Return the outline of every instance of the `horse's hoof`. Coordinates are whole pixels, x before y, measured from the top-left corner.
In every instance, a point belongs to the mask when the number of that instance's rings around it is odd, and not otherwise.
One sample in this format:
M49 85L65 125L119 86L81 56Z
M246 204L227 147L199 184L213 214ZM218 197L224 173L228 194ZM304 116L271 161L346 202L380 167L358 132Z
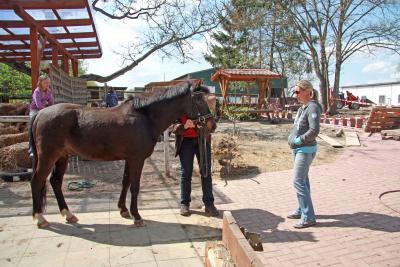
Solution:
M76 223L80 220L74 215L72 215L72 216L68 218L67 216L66 221L68 223Z
M37 227L41 229L43 229L49 227L49 225L50 225L48 221L44 220L45 221L39 222L37 223Z
M144 220L142 219L138 220L134 220L134 226L137 227L144 227L145 225Z
M129 219L131 218L130 212L128 211L121 211L120 213L121 217Z

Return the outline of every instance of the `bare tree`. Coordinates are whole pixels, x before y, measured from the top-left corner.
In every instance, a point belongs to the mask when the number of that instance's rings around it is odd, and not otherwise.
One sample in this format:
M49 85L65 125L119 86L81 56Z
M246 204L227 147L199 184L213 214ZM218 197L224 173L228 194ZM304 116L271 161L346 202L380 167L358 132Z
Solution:
M339 90L341 69L342 64L353 55L358 52L372 53L376 50L384 49L399 54L400 42L400 24L398 23L399 11L399 5L397 1L375 0L341 0L334 3L336 11L334 16L330 18L330 22L333 35L335 39L335 72L333 92L333 96L337 98ZM333 106L331 112L336 113L336 106Z
M279 0L278 2L283 9L285 9L305 42L306 47L297 47L312 59L314 71L319 81L324 110L330 112L335 112L335 107L331 110L329 95L328 91L330 87L329 75L330 67L330 62L335 62L334 73L335 77L334 84L334 96L337 97L339 87L341 67L343 63L357 52L373 53L374 49L381 48L387 49L398 54L399 42L399 36L400 26L397 20L399 13L399 6L398 1L384 0L328 0L318 1L314 0L294 1Z
M142 20L146 22L147 30L143 32L142 37L136 42L128 45L125 52L121 53L124 63L124 67L105 77L94 74L85 75L80 77L90 80L94 80L100 82L107 82L131 70L151 55L158 52L163 57L172 57L176 56L180 58L183 63L191 59L190 51L192 50L191 40L201 37L216 28L219 24L219 17L223 12L222 0L197 0L193 1L179 0L151 0L147 1L129 0L110 1L99 2L99 0L94 0L92 4L93 9L101 13L111 19L124 20Z

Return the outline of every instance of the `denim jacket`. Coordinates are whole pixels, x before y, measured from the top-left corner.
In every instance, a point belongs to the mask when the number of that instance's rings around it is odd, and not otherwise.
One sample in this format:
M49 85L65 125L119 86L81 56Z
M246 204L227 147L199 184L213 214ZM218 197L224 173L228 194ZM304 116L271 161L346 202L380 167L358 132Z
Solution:
M316 146L316 137L318 136L320 129L321 108L319 104L314 101L310 101L305 105L301 106L298 111L296 117L294 121L294 125L288 138L288 142L289 146L293 149L306 146ZM295 141L298 136L302 144L295 142Z

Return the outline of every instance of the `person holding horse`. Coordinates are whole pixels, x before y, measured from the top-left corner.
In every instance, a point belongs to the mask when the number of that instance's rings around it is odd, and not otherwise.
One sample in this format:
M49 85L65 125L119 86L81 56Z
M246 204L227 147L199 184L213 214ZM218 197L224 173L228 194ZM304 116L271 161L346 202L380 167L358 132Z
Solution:
M32 125L33 117L41 110L45 108L54 104L54 97L50 88L50 78L46 75L41 75L38 80L37 87L34 91L32 95L32 101L30 105L30 109L29 113L30 119L29 127L33 126ZM29 139L29 147L28 151L31 158L33 157L32 146L32 141L30 137Z
M118 105L118 97L114 89L115 88L110 87L108 92L106 96L106 107L113 107Z
M316 218L311 197L309 176L308 173L311 164L316 155L317 149L316 136L317 138L320 128L321 107L318 101L318 93L309 81L301 80L296 83L295 92L297 99L302 105L298 111L290 134L288 138L288 143L292 150L294 162L294 186L296 190L298 202L298 208L291 214L286 217L290 219L300 219L299 223L295 224L294 227L299 229L309 227L316 224Z
M183 216L188 216L192 213L190 212L191 192L191 184L192 178L194 157L196 156L200 169L202 189L203 195L202 200L205 206L205 212L207 216L217 217L220 214L214 205L214 198L212 188L211 163L211 135L207 134L203 143L200 134L201 129L197 126L193 120L189 119L184 114L173 127L173 131L176 135L175 150L175 156L179 156L181 167L181 180L180 184L181 190L181 203L180 214ZM210 93L207 87L202 86L199 90L207 95ZM204 160L200 160L203 155ZM202 147L206 149L201 150Z

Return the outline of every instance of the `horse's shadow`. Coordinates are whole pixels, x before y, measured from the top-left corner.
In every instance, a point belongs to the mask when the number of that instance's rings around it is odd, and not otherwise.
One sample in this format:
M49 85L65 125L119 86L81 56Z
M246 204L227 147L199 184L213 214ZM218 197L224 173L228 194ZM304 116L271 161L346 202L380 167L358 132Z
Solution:
M101 244L116 246L147 246L157 244L164 244L188 242L191 240L201 241L212 240L220 240L222 235L221 229L209 226L168 222L164 222L151 220L145 220L145 226L141 227L136 227L132 225L113 223L108 223L82 224L78 223L74 224L69 224L53 222L46 230L65 236L72 236L78 239L82 239Z

